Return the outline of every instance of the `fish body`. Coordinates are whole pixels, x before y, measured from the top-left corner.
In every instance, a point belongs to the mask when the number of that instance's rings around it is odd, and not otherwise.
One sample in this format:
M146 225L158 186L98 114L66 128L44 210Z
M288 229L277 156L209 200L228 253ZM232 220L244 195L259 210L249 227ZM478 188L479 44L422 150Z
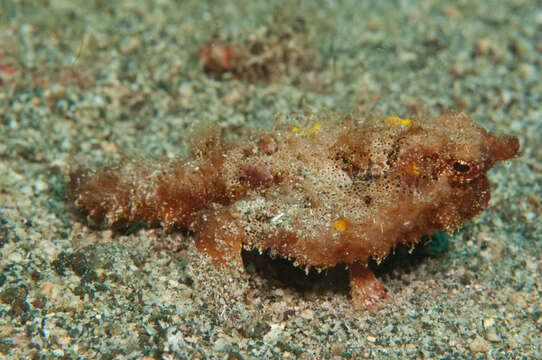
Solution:
M310 129L294 128L256 135L245 141L226 143L212 139L195 148L189 158L152 164L131 161L97 170L83 169L70 173L70 190L76 206L92 225L116 228L140 223L167 228L186 228L193 231L196 247L215 261L233 267L242 267L241 251L255 249L292 260L295 265L325 269L342 262L350 267L352 300L356 307L366 308L386 297L386 288L376 280L367 267L370 259L382 260L400 243L414 243L436 231L455 229L488 207L490 192L487 173L496 163L519 155L519 141L515 136L491 134L462 113L448 113L437 117L405 119L395 116L382 119L349 120L336 124L315 123Z

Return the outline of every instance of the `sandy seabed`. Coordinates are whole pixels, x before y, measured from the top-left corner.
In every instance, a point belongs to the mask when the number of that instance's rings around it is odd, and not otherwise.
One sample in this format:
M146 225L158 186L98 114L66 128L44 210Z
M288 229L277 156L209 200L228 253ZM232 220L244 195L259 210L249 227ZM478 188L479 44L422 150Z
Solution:
M542 255L542 137L542 5L537 1L378 1L265 2L157 1L51 1L35 3L2 0L0 18L0 358L23 359L187 359L534 359L542 357ZM284 261L246 252L245 272L232 274L219 270L194 248L188 233L150 229L128 229L120 233L90 228L75 213L66 193L69 170L81 166L97 166L134 157L157 160L185 155L193 134L203 128L218 129L224 137L234 139L260 128L268 129L293 117L310 121L358 112L403 116L422 103L432 114L448 109L463 111L489 130L519 136L523 156L491 170L492 199L488 210L449 236L444 247L420 246L411 254L401 249L377 269L377 276L390 290L389 302L371 312L356 312L349 303L346 270L340 267L321 274L305 274ZM212 39L223 44L243 44L251 49L294 49L303 61L285 68L273 58L276 77L263 76L259 66L252 75L204 73L200 49Z

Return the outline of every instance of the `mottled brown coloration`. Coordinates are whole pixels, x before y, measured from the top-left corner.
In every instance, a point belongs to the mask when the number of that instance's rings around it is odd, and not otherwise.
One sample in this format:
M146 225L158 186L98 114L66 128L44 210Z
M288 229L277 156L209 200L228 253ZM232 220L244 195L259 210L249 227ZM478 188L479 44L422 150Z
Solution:
M490 197L489 183L485 173L497 162L519 155L519 143L516 137L489 133L462 113L450 113L434 118L401 119L397 117L360 122L349 119L340 124L317 124L309 130L295 129L260 135L243 142L210 146L208 141L188 159L155 164L130 162L98 170L84 170L73 172L70 177L70 188L77 207L92 224L114 228L144 222L151 226L187 228L194 231L196 248L209 254L216 262L242 267L241 249L256 249L293 260L296 265L324 269L342 262L351 266L352 299L357 307L368 307L386 296L386 290L365 267L370 259L382 259L400 243L414 243L437 230L453 230L486 208Z

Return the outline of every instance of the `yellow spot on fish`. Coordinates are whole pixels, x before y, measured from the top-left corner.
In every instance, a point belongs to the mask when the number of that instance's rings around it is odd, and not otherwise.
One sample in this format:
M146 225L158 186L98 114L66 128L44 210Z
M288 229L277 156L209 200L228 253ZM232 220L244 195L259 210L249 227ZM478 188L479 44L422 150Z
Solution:
M297 127L293 127L291 131L295 134L306 135L312 135L318 132L321 128L321 124L319 123L315 123L312 128L307 130L301 129Z
M233 199L234 198L239 197L241 195L247 190L246 186L242 185L239 185L235 190L235 192L231 195Z
M388 124L389 125L401 125L408 126L410 125L412 121L409 119L403 119L398 116L394 115L384 119Z
M413 176L416 177L420 174L420 169L418 165L416 163L412 162L410 163L404 167L404 171L408 174Z
M341 218L342 219L340 219L333 223L333 225L335 228L337 230L341 232L346 230L347 226L347 224L346 220L345 220Z

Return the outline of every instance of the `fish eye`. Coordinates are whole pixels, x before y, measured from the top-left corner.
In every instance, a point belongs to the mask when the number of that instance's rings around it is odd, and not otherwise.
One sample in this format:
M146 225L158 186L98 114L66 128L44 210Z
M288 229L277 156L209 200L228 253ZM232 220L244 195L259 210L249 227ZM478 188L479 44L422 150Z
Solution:
M478 177L480 173L480 167L478 163L457 159L451 159L449 163L449 167L453 180L460 183L469 183Z
M458 160L454 162L452 166L454 170L460 173L466 173L470 171L471 167L467 162L460 160Z

